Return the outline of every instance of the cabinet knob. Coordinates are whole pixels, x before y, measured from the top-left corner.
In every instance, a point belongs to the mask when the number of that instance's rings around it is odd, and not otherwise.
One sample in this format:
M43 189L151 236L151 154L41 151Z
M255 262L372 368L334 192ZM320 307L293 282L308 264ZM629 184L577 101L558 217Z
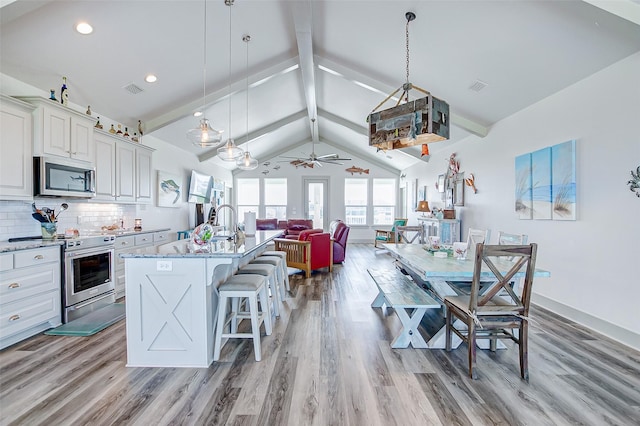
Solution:
M35 261L36 260L40 260L44 259L44 256L39 254L39 255L34 256Z
M19 288L20 286L20 284L16 282L14 282L10 284L9 283L8 288L12 289Z
M21 318L19 314L15 314L8 318L10 319L7 319L11 322L19 320Z

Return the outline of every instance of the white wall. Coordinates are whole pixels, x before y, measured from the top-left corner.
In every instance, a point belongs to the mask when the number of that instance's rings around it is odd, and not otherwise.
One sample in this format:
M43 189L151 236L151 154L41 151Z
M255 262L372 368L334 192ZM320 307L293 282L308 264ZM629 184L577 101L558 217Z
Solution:
M329 177L329 197L327 214L330 221L334 219L344 219L345 215L344 204L344 179L349 177L390 178L398 178L398 173L390 171L323 143L315 143L315 149L318 155L329 153L337 153L344 158L352 158L341 165L326 164L322 167L306 168L292 166L285 157L295 157L311 151L311 143L295 148L288 152L269 160L270 164L267 168L263 165L265 160L261 159L258 169L251 171L241 171L234 174L234 178L287 178L287 201L288 207L287 218L304 218L303 181L304 177ZM351 226L349 237L349 242L372 242L374 234L373 226ZM344 169L354 166L369 170L369 174L350 174ZM280 170L274 170L275 165L280 165ZM264 170L269 170L268 174L263 174Z
M157 149L153 154L153 164L152 181L156 189L153 195L153 205L138 205L136 211L137 217L143 218L143 228L159 228L170 227L173 232L190 229L189 219L195 216L194 205L186 202L191 171L193 169L204 174L211 175L217 179L224 180L227 186L232 186L232 176L230 171L209 162L200 163L196 156L150 135L144 135L143 144ZM169 172L182 178L183 188L181 196L182 203L178 208L162 207L157 207L157 171ZM190 142L185 140L185 144Z
M551 271L551 278L536 279L534 287L535 302L640 349L640 314L638 308L640 297L640 199L632 193L626 183L640 162L640 53L631 56L540 102L527 108L496 124L485 139L471 137L451 147L451 152L456 152L461 164L461 171L474 174L478 191L477 195L465 187L465 206L457 208L465 238L469 227L491 229L494 243L499 231L529 234L529 241L539 243L537 266ZM572 139L576 139L577 221L518 220L514 212L514 157ZM415 166L405 171L408 179L419 178L432 188L438 174L445 170L448 153L440 158L433 158L429 164Z

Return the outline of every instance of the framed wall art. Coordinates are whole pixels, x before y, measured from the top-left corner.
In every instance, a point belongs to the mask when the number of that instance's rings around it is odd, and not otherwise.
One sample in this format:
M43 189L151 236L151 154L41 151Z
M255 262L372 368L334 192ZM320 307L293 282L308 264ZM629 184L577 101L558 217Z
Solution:
M455 206L464 206L464 185L465 187L464 174L460 172L454 182L454 187L453 202Z
M170 173L162 171L158 171L157 176L157 205L160 207L179 207L182 203L182 178Z

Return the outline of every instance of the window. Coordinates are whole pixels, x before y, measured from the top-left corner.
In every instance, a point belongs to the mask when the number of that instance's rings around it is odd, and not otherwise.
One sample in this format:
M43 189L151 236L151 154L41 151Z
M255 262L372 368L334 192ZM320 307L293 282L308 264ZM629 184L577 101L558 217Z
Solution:
M265 218L276 218L280 220L285 220L287 213L287 178L264 178L264 192Z
M237 209L238 221L242 221L244 217L244 213L250 211L255 212L258 217L259 199L260 199L259 182L259 178L245 178L243 179L237 179L237 187L236 191L237 199Z
M368 187L368 179L364 178L347 178L345 181L345 220L347 225L365 225L367 222Z
M393 224L395 214L396 192L396 184L395 179L377 179L373 178L373 225L389 225Z

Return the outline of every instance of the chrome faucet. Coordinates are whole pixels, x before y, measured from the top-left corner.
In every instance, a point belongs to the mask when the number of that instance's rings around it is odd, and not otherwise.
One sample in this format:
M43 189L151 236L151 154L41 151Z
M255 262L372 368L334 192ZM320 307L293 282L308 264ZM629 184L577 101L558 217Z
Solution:
M229 208L232 212L232 231L234 236L234 238L237 233L237 222L236 211L232 205L228 204L222 204L215 209L215 219L213 225L215 226L219 226L219 214L220 210L224 207Z

